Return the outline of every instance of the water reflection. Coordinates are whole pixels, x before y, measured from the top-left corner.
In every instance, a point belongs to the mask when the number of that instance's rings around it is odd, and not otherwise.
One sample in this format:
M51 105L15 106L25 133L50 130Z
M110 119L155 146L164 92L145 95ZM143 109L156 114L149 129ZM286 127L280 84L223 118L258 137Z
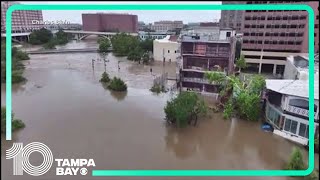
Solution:
M116 99L117 101L121 101L124 100L127 95L127 91L121 92L120 92L109 90L112 97Z

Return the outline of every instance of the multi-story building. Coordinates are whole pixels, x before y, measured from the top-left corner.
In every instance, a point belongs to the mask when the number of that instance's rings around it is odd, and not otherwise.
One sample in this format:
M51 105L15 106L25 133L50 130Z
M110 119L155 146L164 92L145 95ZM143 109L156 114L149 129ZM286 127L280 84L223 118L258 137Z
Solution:
M43 20L42 11L40 10L21 10L17 11L12 12L12 32L24 32L31 31L37 29L39 29L43 27ZM11 5L20 3L13 1L4 1L2 2L1 3L1 32L5 32L6 28L6 14L7 10Z
M180 44L177 41L177 36L169 35L162 39L157 39L153 41L153 54L154 60L158 61L167 62L176 62L177 60L180 56L179 48Z
M103 13L99 13L95 14L82 14L82 20L83 30L86 31L108 32L120 32L133 33L137 33L138 31L138 19L137 15L123 14Z
M171 30L178 29L182 29L183 27L183 21L156 21L158 22L154 22L154 23L151 27L152 30L156 31L165 32Z
M203 34L186 35L182 35L180 40L181 42L181 46L180 50L181 54L181 62L178 61L180 86L181 90L185 91L187 90L199 92L203 94L216 96L218 92L218 85L213 83L209 83L204 76L206 71L219 71L226 74L232 73L234 69L235 47L236 42L235 31L231 29L222 29L216 28L216 30L207 35Z
M274 128L274 133L285 138L303 145L308 145L309 141L309 108L315 112L314 113L314 117L315 125L313 131L315 137L319 137L319 87L318 89L319 80L315 78L314 85L314 103L310 108L309 105L309 80L285 80L266 80L266 104L265 115L266 119Z
M222 10L221 12L220 27L223 28L232 28L236 30L238 34L240 32L241 32L242 17L244 12L245 11L229 10ZM246 2L242 1L222 1L222 4L243 4Z
M289 10L246 10L243 15L242 29L243 37L243 41L242 52L245 56L248 66L255 67L259 73L263 72L277 74L283 74L286 62L288 56L293 55L299 55L302 53L308 53L308 12L297 10L293 11ZM319 2L315 1L305 2L307 1L247 1L246 4L282 4L286 3L295 4L306 4L312 7L315 13L315 35L314 33L315 41L315 52L319 52Z
M220 23L218 22L200 22L200 27L219 27L220 25Z
M66 30L82 30L82 25L77 23L71 23L69 24L45 24L44 27L45 28L49 30L57 30L61 29Z
M306 55L292 56L287 57L283 78L285 79L302 80L307 80L309 75L309 58L307 53ZM319 76L319 58L317 57L315 57L314 62L314 78L318 78Z

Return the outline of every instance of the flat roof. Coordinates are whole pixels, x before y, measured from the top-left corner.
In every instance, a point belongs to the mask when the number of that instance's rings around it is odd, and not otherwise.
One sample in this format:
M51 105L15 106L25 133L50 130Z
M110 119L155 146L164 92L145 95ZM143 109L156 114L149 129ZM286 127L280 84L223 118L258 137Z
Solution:
M306 98L309 98L309 80L294 80L274 79L267 79L266 82L266 87L269 91L270 90L283 94L289 95ZM314 84L314 98L315 100L319 100L319 80L317 79L315 79Z

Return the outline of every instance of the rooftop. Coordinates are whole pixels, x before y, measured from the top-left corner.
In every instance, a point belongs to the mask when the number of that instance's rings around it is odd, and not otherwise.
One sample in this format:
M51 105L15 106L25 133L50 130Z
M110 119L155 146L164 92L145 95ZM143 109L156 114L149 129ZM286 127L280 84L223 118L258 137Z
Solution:
M305 53L297 56L290 56L286 59L289 61L296 67L298 71L303 72L309 73L309 54ZM314 68L315 74L318 74L319 70L319 56L320 55L316 54L314 60Z
M266 87L269 91L270 90L283 94L289 95L306 98L309 98L309 80L286 80L280 79L282 80L276 79L270 79L266 80ZM315 100L319 100L319 80L317 79L315 79L314 84L314 98Z
M167 35L165 38L161 39L155 39L154 41L165 43L177 43L177 41L178 37L176 36L171 35Z

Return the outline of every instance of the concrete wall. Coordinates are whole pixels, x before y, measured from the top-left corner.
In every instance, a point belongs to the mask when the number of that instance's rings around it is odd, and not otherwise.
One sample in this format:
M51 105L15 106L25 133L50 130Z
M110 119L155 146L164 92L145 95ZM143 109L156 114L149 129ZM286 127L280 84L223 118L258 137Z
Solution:
M284 74L283 78L286 79L294 79L298 78L298 72L296 67L291 62L287 60L286 63L285 67Z
M178 53L179 45L179 43L175 42L165 42L154 40L153 43L153 50L154 60L159 61L164 61L165 59L165 62L170 62L170 58L171 60L171 62L176 62L177 57L180 56L180 53Z

